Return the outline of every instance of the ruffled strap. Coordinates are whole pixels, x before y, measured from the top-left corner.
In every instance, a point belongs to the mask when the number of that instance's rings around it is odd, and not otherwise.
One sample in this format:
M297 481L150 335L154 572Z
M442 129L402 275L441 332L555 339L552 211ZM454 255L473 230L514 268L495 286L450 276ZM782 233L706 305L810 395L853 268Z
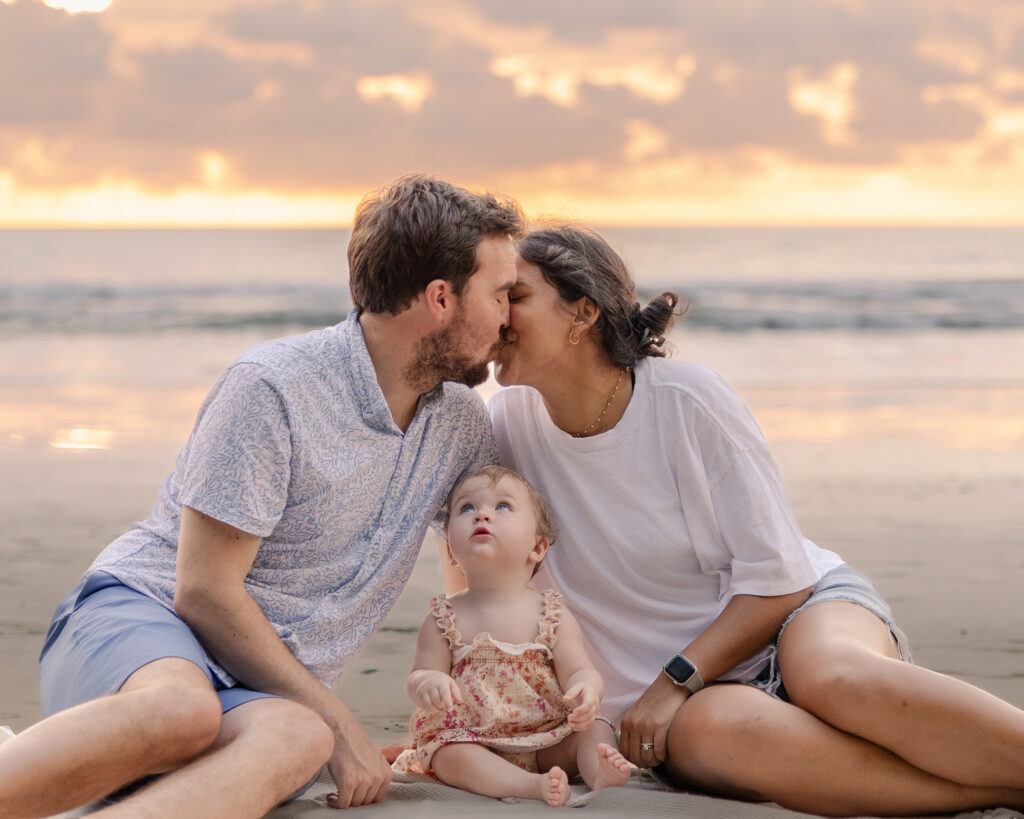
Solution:
M543 591L542 602L542 610L539 622L539 633L537 642L546 647L549 651L553 650L557 642L557 628L560 622L562 596L556 591L550 589Z
M455 613L446 597L442 595L437 595L432 600L430 610L438 627L447 641L450 650L454 650L465 645L461 634L455 625Z

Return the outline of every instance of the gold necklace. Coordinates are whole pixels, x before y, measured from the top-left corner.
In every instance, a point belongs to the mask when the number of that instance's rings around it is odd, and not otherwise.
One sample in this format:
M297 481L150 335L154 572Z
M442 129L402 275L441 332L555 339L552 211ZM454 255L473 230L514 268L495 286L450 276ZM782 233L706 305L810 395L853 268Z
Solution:
M604 407L596 419L587 427L583 431L576 433L571 433L573 437L581 438L586 436L601 422L612 403L616 395L624 374L630 369L625 367L620 370L618 378Z

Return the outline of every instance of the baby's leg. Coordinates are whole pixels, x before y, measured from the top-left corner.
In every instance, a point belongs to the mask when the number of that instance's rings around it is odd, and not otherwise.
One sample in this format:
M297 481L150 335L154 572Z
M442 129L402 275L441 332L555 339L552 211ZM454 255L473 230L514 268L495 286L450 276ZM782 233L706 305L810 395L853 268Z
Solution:
M631 765L617 749L614 733L610 725L602 720L595 720L589 728L582 732L572 734L557 745L539 752L538 763L542 769L549 765L560 765L571 772L578 773L592 790L626 785L630 777Z
M514 797L537 799L553 806L563 805L571 795L566 773L556 766L542 774L530 773L494 753L486 747L472 743L453 743L443 747L433 754L432 765L435 775L444 783L478 794L495 798Z

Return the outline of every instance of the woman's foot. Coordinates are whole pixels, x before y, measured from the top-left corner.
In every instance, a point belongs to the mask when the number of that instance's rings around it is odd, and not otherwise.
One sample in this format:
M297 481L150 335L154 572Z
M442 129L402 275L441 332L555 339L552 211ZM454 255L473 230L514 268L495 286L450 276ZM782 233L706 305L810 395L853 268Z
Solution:
M630 777L631 771L631 766L628 760L614 747L605 743L599 743L597 747L598 761L598 771L592 789L596 790L609 787L620 787L626 785Z
M540 799L553 807L561 806L567 802L571 794L567 775L561 768L554 766L546 774L537 774L540 778Z

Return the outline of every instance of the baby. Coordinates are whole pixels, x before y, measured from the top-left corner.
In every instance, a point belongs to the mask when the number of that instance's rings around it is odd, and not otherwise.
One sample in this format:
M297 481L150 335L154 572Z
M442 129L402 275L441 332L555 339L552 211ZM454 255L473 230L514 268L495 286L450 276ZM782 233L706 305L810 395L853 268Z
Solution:
M492 465L465 478L453 489L448 506L448 547L450 559L463 570L469 587L448 599L438 595L420 629L413 667L406 689L417 710L411 721L413 745L394 762L395 770L432 773L444 783L487 796L535 798L557 807L569 800L569 777L579 774L592 789L625 785L630 776L630 763L617 751L611 725L597 715L604 683L587 656L578 624L554 591L535 592L528 584L551 543L551 528L545 505L526 481L513 471Z

